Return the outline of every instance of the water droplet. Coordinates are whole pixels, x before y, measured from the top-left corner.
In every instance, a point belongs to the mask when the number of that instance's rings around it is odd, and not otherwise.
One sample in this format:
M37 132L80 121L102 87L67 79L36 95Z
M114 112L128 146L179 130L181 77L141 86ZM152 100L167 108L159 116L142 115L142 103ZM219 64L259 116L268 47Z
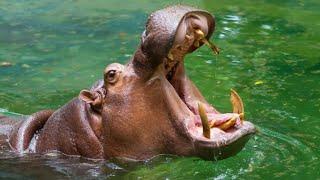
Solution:
M272 26L265 24L260 27L263 29L268 30L272 30Z
M21 67L24 68L30 68L31 66L27 64L22 64Z
M12 63L7 61L2 62L0 63L0 67L7 67L12 66Z

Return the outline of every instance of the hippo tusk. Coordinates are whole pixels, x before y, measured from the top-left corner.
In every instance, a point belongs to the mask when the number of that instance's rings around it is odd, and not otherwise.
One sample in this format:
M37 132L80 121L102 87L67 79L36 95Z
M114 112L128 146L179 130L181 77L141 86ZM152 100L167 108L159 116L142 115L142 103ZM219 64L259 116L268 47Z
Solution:
M216 55L220 53L220 49L208 40L206 38L204 33L200 29L196 29L195 32L196 35L197 33L198 37L195 42L195 44L194 42L195 47L199 47L199 43L200 41L202 42L210 48Z
M214 54L218 55L220 53L220 49L212 43L206 39L204 39L206 38L202 39L202 42L208 46L214 53Z
M225 131L226 130L235 125L237 117L238 116L235 116L233 117L229 120L221 125L216 128L218 128Z
M235 113L239 114L241 121L245 120L244 119L244 108L243 103L241 98L235 90L231 89L230 99L233 109L233 113Z
M198 102L198 109L202 124L203 130L203 136L209 139L210 139L210 127L208 122L208 118L206 113L205 108L203 104L204 103Z

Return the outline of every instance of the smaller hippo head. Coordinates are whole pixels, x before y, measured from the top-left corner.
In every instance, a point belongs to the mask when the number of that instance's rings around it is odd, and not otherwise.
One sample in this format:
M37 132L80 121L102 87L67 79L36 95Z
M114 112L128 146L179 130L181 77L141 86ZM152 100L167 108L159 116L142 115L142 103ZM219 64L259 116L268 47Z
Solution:
M214 47L208 40L214 31L215 25L214 17L208 12L185 6L173 6L151 13L141 38L141 44L130 61L125 65L114 63L107 66L104 71L104 79L90 90L82 90L78 97L89 105L97 118L92 126L103 148L104 158L123 157L137 159L146 159L158 154L173 154L187 156L199 156L205 159L219 159L228 157L240 151L248 140L251 134L255 133L255 128L250 122L244 121L243 106L242 101L235 91L232 91L231 96L234 107L233 113L222 114L208 103L197 88L185 73L184 64L184 56L204 44Z

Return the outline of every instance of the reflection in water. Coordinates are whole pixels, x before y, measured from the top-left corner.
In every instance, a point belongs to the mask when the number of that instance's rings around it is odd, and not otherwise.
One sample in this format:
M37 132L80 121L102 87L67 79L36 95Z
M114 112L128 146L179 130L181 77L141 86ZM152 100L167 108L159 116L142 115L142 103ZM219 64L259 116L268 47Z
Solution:
M221 39L223 39L225 38L237 36L241 29L241 25L243 25L246 21L247 20L242 20L244 19L239 16L235 15L226 15L225 17L224 15L222 22L220 23L224 26L222 27L223 31L217 36Z
M194 178L201 179L212 178L216 179L289 178L303 178L314 179L320 177L319 149L320 125L316 117L320 117L319 64L319 35L318 30L319 2L315 0L297 1L260 1L255 2L244 0L240 3L236 1L186 1L216 14L217 25L213 40L221 49L220 56L213 57L209 49L204 48L186 57L187 73L205 95L207 100L222 112L229 112L229 89L234 88L240 93L244 101L248 119L259 126L260 131L237 156L216 162L206 161L196 158L186 158L164 155L156 157L146 162L96 161L54 153L45 155L29 154L19 156L8 150L0 150L0 178L31 178L60 179L68 177L83 178L152 178L189 179ZM29 114L42 109L56 109L77 95L81 89L86 88L102 76L102 71L107 64L114 62L126 62L131 56L139 42L147 15L152 11L172 3L164 1L140 2L126 0L122 2L104 1L89 2L80 0L76 1L27 1L5 0L0 2L0 63L9 62L12 66L0 66L0 112L10 116L20 116L14 113Z

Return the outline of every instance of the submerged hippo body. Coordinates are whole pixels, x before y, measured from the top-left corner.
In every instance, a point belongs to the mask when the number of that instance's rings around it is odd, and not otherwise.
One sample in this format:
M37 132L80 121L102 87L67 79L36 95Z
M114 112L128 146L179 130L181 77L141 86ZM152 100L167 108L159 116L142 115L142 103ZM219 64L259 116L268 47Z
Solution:
M55 150L72 155L79 155L90 158L102 158L107 159L115 157L122 157L143 160L159 154L173 154L185 156L199 156L205 159L225 158L235 154L241 150L250 137L256 130L250 122L244 121L225 130L210 126L208 134L204 137L205 131L203 118L203 114L209 117L219 117L220 113L214 108L208 104L192 81L186 76L184 66L184 56L188 53L192 52L204 43L201 39L209 39L215 28L215 21L212 15L204 11L185 6L173 6L155 12L150 15L141 39L141 43L132 58L125 66L117 63L111 64L104 69L104 79L99 81L89 90L82 90L78 96L56 111L41 111L14 125L11 131L7 131L11 147L18 152L29 152L44 153ZM199 115L199 104L202 104L203 113Z

